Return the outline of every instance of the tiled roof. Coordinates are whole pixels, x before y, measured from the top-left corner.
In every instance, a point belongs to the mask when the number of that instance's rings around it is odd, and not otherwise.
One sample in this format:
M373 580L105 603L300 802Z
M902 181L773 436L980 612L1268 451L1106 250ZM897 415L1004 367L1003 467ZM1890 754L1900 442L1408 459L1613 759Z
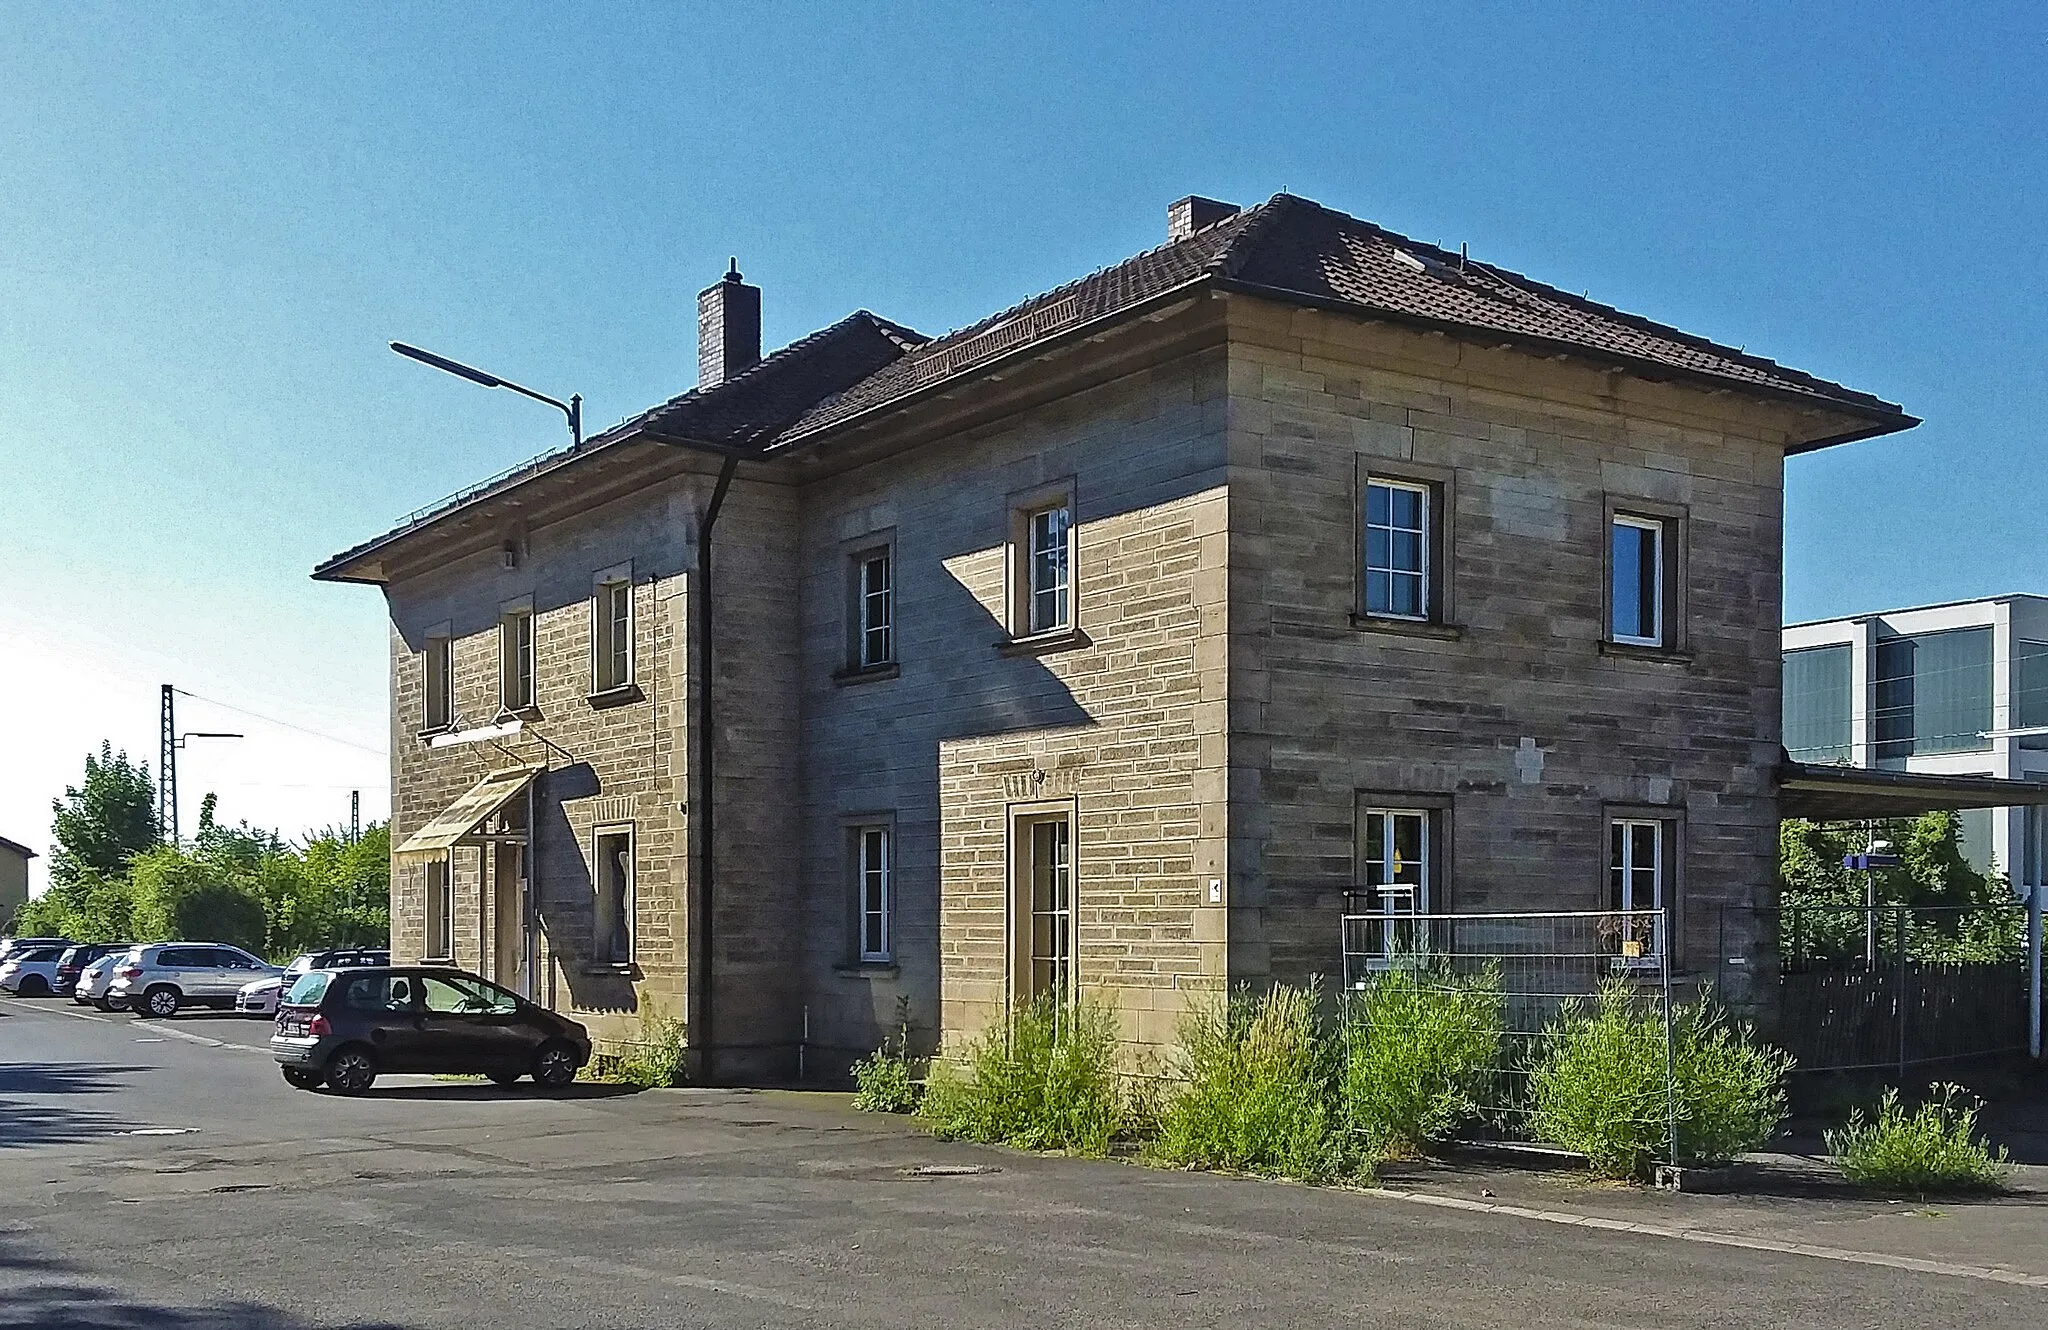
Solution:
M1403 236L1296 196L1281 194L1220 223L1051 291L968 328L925 343L851 388L812 407L775 441L785 447L1007 351L1205 279L1281 300L1295 300L1576 353L1646 372L1722 381L1731 388L1809 399L1821 405L1913 423L1899 408L1879 399Z
M1002 355L1201 284L1582 357L1654 377L1677 377L1863 416L1876 434L1918 423L1897 405L1406 237L1285 193L1201 230L1031 299L964 329L933 340L863 310L796 342L718 385L681 394L572 448L538 458L409 517L395 530L326 561L314 575L339 575L343 565L458 508L558 468L598 448L640 437L768 456L790 451L860 416L898 404L927 387L972 371Z

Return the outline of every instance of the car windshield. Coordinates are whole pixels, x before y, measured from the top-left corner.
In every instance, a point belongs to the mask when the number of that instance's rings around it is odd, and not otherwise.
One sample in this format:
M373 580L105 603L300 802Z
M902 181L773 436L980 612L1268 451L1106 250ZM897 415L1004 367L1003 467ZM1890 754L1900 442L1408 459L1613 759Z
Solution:
M289 1005L317 1005L325 995L332 976L324 971L312 971L301 975L293 985L285 1000Z

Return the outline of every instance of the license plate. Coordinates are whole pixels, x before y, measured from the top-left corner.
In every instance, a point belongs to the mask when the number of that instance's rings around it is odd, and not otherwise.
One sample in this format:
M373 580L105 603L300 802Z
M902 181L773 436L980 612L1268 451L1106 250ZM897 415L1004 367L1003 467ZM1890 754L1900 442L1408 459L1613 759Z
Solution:
M303 1022L295 1020L288 1020L281 1023L282 1032L288 1035L295 1036L304 1035L306 1027Z

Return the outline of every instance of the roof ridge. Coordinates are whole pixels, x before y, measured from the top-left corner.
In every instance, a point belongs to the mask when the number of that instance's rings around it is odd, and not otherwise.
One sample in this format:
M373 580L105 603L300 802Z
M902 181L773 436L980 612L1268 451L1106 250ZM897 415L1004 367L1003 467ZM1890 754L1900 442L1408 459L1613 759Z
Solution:
M1256 248L1256 240L1275 225L1272 219L1283 216L1298 204L1325 211L1320 204L1282 191L1275 194L1263 202L1242 210L1229 220L1244 219L1236 234L1229 239L1205 269L1210 274L1226 278L1234 277Z

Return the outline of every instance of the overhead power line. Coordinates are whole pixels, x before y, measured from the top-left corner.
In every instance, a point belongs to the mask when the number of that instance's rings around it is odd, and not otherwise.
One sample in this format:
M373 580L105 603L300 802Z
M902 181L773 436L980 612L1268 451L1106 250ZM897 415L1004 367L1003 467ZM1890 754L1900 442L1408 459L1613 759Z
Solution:
M387 750L373 747L250 710L246 708L198 695L177 687L176 692L193 700L222 708L261 721L329 742L353 748L381 757L388 757Z

